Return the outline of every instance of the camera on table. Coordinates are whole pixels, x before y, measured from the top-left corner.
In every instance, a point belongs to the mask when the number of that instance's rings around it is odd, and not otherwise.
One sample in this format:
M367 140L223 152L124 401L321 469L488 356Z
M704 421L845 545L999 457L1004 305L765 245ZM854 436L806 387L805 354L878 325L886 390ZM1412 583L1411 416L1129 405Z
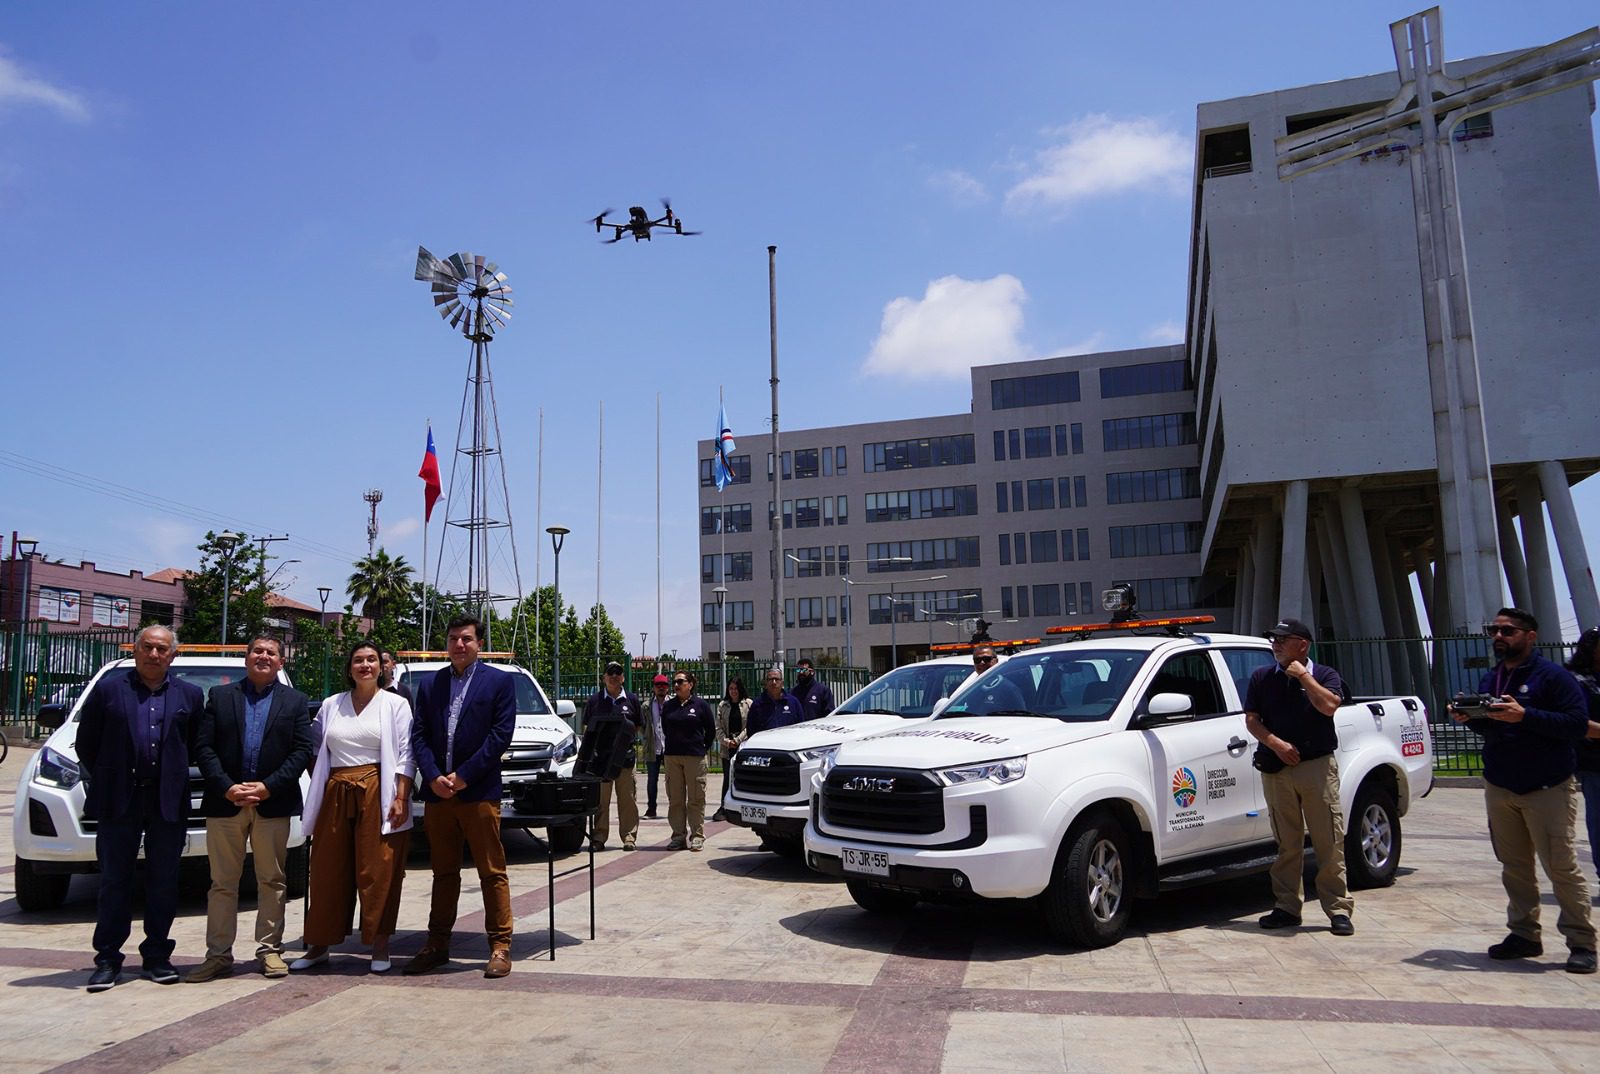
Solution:
M1469 718L1479 718L1488 716L1490 707L1500 702L1500 698L1491 694L1462 692L1455 695L1449 706L1453 711Z

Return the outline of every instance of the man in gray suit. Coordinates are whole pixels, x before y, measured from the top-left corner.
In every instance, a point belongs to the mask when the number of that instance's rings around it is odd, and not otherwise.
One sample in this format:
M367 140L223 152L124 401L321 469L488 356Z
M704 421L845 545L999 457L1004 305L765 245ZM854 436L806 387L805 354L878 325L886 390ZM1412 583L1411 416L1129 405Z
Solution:
M303 804L299 780L315 753L307 697L277 679L284 662L280 640L262 634L249 641L244 680L212 687L196 733L196 762L204 778L203 812L206 817L207 849L212 881L208 901L206 960L184 977L187 982L205 982L231 973L238 912L238 888L248 841L257 880L256 952L263 975L282 978L289 972L281 954L287 889L285 873L291 818L300 814Z

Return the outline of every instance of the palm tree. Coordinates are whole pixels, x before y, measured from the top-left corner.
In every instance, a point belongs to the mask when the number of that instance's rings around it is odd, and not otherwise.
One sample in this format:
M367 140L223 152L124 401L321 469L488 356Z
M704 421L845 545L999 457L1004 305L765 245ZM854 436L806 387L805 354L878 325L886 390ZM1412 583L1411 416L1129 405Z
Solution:
M354 563L354 571L347 581L347 592L353 602L361 601L364 616L374 620L383 618L390 609L403 602L409 591L413 569L402 556L391 557L381 546L376 552Z

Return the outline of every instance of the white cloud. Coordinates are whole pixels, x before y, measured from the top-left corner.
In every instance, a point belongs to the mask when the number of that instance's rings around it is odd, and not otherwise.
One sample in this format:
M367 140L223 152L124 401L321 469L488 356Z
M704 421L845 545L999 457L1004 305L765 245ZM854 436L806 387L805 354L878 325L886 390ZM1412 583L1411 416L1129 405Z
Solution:
M384 537L397 540L408 537L420 530L422 521L413 516L404 518L384 526L382 532Z
M1010 209L1063 208L1084 200L1131 190L1182 191L1192 164L1191 140L1151 119L1114 120L1106 115L1090 115L1049 133L1056 143L1038 152L1029 174L1006 193L1006 205Z
M26 73L17 63L0 54L0 110L16 106L41 105L53 109L65 118L78 122L87 122L90 118L89 108L81 95L50 84L42 79Z
M1022 306L1028 297L1019 279L1006 273L987 280L970 281L951 275L930 282L922 299L899 297L885 305L880 331L862 368L865 374L903 378L966 377L972 366L1018 361L1031 356L1020 338L1023 321Z
M968 173L959 169L947 169L930 176L928 182L931 187L943 193L956 205L967 206L982 204L990 201L990 194L983 183Z
M1164 321L1148 328L1142 335L1142 339L1146 342L1153 345L1165 345L1183 342L1185 335L1183 326L1176 321Z

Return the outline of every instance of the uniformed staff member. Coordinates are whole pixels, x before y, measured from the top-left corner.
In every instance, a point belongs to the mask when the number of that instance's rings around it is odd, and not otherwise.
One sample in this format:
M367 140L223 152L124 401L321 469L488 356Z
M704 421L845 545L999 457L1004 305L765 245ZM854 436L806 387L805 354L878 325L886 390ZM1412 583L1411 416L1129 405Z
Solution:
M1270 871L1275 907L1257 923L1266 930L1301 926L1303 851L1308 828L1318 863L1316 890L1334 936L1353 936L1353 902L1347 888L1344 858L1344 829L1336 751L1339 745L1332 717L1343 700L1343 683L1336 669L1309 660L1312 632L1302 621L1285 617L1267 633L1276 662L1257 669L1248 683L1245 700L1247 730L1259 741L1253 764L1263 772L1263 786L1279 854Z
M798 661L792 694L801 704L804 720L814 720L828 716L836 706L833 693L827 685L816 680L813 662L808 658L803 658Z
M583 736L575 766L577 773L601 779L599 807L593 823L591 838L594 850L604 850L609 834L611 798L615 789L618 825L624 851L635 851L639 818L636 795L634 739L643 721L639 700L624 689L625 668L614 660L604 668L604 685L587 700L583 714Z

